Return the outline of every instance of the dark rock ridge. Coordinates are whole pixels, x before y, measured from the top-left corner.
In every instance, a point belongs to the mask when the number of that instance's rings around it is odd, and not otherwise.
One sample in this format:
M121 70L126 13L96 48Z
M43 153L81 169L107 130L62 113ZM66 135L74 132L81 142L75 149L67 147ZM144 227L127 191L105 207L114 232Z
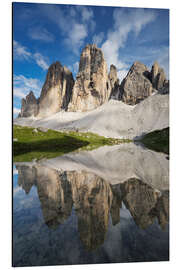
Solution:
M98 48L93 44L88 44L83 50L81 54L78 74L77 74L75 83L70 104L68 106L68 111L89 111L94 109L108 101L110 94L111 90L108 77L107 67L102 50Z
M26 97L22 99L21 104L21 111L19 115L19 117L25 117L36 116L38 112L38 100L34 95L33 91L30 91L30 92Z

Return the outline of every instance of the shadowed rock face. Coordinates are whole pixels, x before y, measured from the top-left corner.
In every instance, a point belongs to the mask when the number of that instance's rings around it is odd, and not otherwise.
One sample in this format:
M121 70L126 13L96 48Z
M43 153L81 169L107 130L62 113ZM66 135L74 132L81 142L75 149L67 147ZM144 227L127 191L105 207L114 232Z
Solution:
M55 62L49 67L45 82L42 89L39 101L39 109L38 116L42 117L50 115L57 112L61 110L67 110L68 104L70 100L72 93L72 89L74 84L74 80L72 74L67 68L62 66L59 62Z
M158 199L155 207L152 211L152 215L156 216L158 220L159 225L160 225L162 230L165 230L167 223L168 225L169 219L169 191L167 190L168 191L164 191L160 197Z
M134 105L138 103L146 98L152 94L154 90L153 89L152 84L150 80L150 73L147 67L143 64L139 62L135 62L131 67L127 75L122 82L120 88L120 92L122 97L122 101L130 105Z
M102 51L94 45L87 45L83 50L81 54L78 75L77 73L75 84L73 88L73 92L70 104L68 106L68 111L89 111L94 109L106 102L108 99L111 91L107 71L107 67Z
M155 218L156 217L151 215L151 210L155 207L158 197L159 193L146 184L142 183L143 182L135 178L132 178L127 181L122 185L123 195L123 201L130 212L134 219L134 220L139 227L143 229L147 227L153 223Z
M120 213L119 211L123 203L130 212L137 226L142 229L146 229L149 226L154 223L156 219L157 219L160 226L163 231L166 227L169 221L169 192L168 190L161 192L151 187L137 178L131 178L124 182L124 183L111 186L113 197L111 209L111 214L113 226L120 222Z
M109 78L111 90L110 98L112 99L121 100L122 96L120 91L120 87L119 80L117 76L117 70L115 66L113 65L110 66L110 71L108 76Z
M159 66L157 62L155 62L152 67L151 72L151 78L152 84L155 89L160 90L164 88L164 86L165 86L167 90L167 85L166 76L164 70L161 68ZM169 86L168 87L169 89Z
M21 111L19 115L19 117L27 117L36 116L38 112L38 101L34 95L33 91L30 91L30 92L26 97L22 99L21 104L22 102L21 107Z

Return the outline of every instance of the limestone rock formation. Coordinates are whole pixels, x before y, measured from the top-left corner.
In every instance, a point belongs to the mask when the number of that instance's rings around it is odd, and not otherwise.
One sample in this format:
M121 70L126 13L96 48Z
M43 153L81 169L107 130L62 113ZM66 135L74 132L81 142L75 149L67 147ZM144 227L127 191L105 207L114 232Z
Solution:
M106 102L109 98L111 90L110 88L107 70L107 67L102 51L94 45L87 45L83 50L81 54L78 75L77 73L75 84L73 90L71 101L68 107L68 111L89 111L94 109Z
M36 174L37 182L36 182L38 194L41 205L43 215L45 223L47 224L49 228L56 229L59 225L64 223L69 216L71 215L72 207L73 202L72 201L71 187L69 183L66 178L66 173L59 174L58 171L49 168L40 166L36 166Z
M166 80L166 76L164 70L161 68L160 68L158 63L156 62L155 62L152 67L151 72L151 78L152 84L155 89L159 90L163 88Z
M19 117L27 117L36 116L38 112L38 101L34 95L33 91L30 91L30 92L26 97L22 99L21 110L20 115L19 113Z
M152 209L155 207L158 199L158 196L160 196L160 192L157 191L140 180L135 178L132 178L122 184L121 188L122 190L123 201L125 205L130 212L135 222L140 228L144 229L153 223L155 219L155 215L151 214Z
M74 80L72 74L67 67L61 65L60 62L55 62L49 67L45 82L42 89L39 101L39 109L38 116L43 117L48 116L61 110L67 110L68 104L70 100L72 93L72 89L74 84Z
M138 103L146 98L152 94L154 90L151 82L150 79L151 74L148 69L145 65L139 62L135 62L131 67L127 75L122 82L120 88L120 92L122 96L122 101L130 105L134 105Z
M74 206L76 213L78 217L78 229L80 237L84 245L87 250L94 250L104 243L104 242L108 228L109 216L112 200L112 192L109 184L103 179L95 174L84 171L78 172L74 171L72 172L67 172L68 179L71 183Z
M169 80L165 80L163 84L163 85L164 86L157 91L161 94L169 94Z
M108 76L109 78L111 90L110 98L113 99L119 100L123 97L121 97L120 87L119 80L117 76L117 70L115 66L113 65L110 66L110 71Z

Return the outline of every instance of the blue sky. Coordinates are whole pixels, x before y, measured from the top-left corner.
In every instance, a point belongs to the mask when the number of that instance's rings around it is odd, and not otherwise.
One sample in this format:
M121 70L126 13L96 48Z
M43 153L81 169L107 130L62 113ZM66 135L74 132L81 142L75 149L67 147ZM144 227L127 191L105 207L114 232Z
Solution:
M14 72L13 76L14 80L13 86L14 100L14 117L20 111L21 103L21 99L27 95L32 89L36 97L39 97L42 86L45 80L48 67L53 61L60 61L62 65L66 65L73 73L74 79L78 70L78 65L81 51L87 43L96 43L98 47L102 49L109 68L111 64L116 65L120 81L124 78L134 61L139 61L145 64L150 68L155 60L163 67L169 79L169 10L165 9L148 9L132 8L89 6L63 5L43 4L17 3L13 3L13 66Z

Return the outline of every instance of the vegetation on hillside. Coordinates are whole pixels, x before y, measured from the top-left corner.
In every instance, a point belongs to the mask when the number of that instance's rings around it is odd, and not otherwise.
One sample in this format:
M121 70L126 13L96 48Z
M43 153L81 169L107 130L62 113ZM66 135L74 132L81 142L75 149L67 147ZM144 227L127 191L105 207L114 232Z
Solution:
M158 152L163 152L167 154L169 154L169 128L164 128L166 129L158 130L154 131L149 133L144 136L142 140L141 140L144 145L148 148L154 150Z
M103 137L96 134L90 133L82 133L70 131L68 132L60 132L52 130L44 131L39 130L41 129L29 127L25 127L14 125L13 130L13 158L15 162L20 162L31 161L35 159L39 160L43 158L51 158L70 152L80 149L81 150L91 150L99 147L105 145L111 145L118 144L126 142L130 142L130 140L123 140Z

